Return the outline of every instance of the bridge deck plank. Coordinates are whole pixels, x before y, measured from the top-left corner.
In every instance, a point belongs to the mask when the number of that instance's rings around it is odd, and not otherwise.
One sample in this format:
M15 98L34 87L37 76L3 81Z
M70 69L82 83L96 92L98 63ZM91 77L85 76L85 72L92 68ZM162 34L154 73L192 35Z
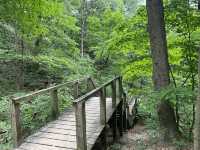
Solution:
M75 114L73 110L74 109L70 109L65 112L59 116L57 120L51 122L34 134L25 139L24 141L18 149L19 150L71 150L76 149L76 133L75 118ZM98 137L101 133L104 127L104 126L100 124L100 106L99 108L100 102L99 104L100 98L98 97L91 97L86 103L86 125L87 141L88 149L91 149ZM110 98L106 98L107 122L111 117L113 113L112 104L112 99Z

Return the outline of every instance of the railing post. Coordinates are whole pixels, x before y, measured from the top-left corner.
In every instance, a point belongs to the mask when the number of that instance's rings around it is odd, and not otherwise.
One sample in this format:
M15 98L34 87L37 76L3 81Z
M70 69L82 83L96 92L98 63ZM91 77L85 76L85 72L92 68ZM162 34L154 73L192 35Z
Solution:
M89 91L96 88L95 84L90 76L89 78L88 76L87 81L87 91Z
M106 89L104 86L100 91L100 121L102 125L106 125Z
M86 129L86 120L85 105L85 101L83 102L74 103L75 112L76 122L76 138L77 146L77 150L87 150L87 144Z
M74 85L73 90L74 88L73 95L74 99L78 98L79 92L79 82L78 81L74 83Z
M116 80L113 80L111 84L112 92L112 108L114 108L115 110L116 106Z
M18 147L22 142L22 133L20 121L20 104L15 102L12 98L11 100L11 116L12 128L13 140L14 148Z
M119 95L120 101L124 99L122 99L123 93L123 87L122 82L122 78L121 75L118 79L119 83Z
M123 120L124 124L124 131L128 130L127 129L127 98L125 93L123 93L124 105L124 118L123 116L124 122Z
M103 137L104 141L103 139L104 144L104 149L107 149L107 127L106 122L107 124L106 119L106 87L102 87L102 89L100 91L100 122L102 126L103 124L104 128L103 134L104 138Z
M55 120L58 116L59 114L58 98L58 90L56 89L51 92L52 100L52 116Z
M114 109L113 118L112 124L113 130L113 139L116 140L117 136L117 116L116 101L116 80L113 80L111 84L112 92L112 108Z
M119 117L118 120L119 125L118 123L119 127L120 136L123 136L123 114L124 116L123 111L123 101L120 101L118 108Z
M88 77L87 80L87 91L89 92L91 89L91 82L90 84L91 80L90 82L90 77Z

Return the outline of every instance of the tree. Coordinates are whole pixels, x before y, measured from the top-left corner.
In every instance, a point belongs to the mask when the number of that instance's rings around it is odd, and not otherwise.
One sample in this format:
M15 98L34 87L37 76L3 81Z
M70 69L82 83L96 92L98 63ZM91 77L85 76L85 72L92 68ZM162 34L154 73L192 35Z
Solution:
M170 67L171 74L173 81L174 86L176 89L187 88L188 91L195 92L197 85L197 73L198 53L197 55L199 37L197 36L200 20L199 14L194 6L197 6L197 1L179 0L175 0L171 1L167 1L165 4L165 9L166 23L168 31L168 37L169 41L168 44L169 49ZM189 124L185 127L189 126L189 136L192 140L193 135L193 131L195 118L195 96L190 100L180 98L176 93L176 100L175 104L176 110L176 117L178 126L181 126L180 131L182 130L184 134L186 133L183 128L182 124ZM192 106L192 110L186 111L185 115L180 115L181 111L183 110L183 105L185 105L184 107L189 108ZM173 60L174 53L179 55L180 57ZM187 112L190 117L186 117ZM181 78L185 82L180 81Z
M200 10L200 0L198 0L198 10Z
M78 4L78 0L67 1L67 6L71 8L64 7L66 2L50 0L39 0L35 1L31 0L20 0L16 1L10 0L2 0L0 3L0 20L1 24L9 26L10 30L11 28L15 34L15 47L11 51L15 50L15 54L17 54L20 59L15 61L16 82L16 86L19 90L23 89L24 84L24 59L27 55L32 56L36 56L42 54L51 54L53 50L54 56L58 55L62 56L70 55L74 55L77 50L77 44L73 37L73 33L78 33L79 29L76 25L76 18L72 14L72 9Z
M200 48L199 50L199 56L198 71L198 76L199 80L198 95L196 103L195 116L195 120L194 135L194 150L199 150L200 148ZM200 10L200 0L198 0L198 10Z
M81 13L80 16L81 14L81 39L80 37L81 43L80 42L81 48L80 46L81 50L80 53L81 51L81 57L85 56L84 55L84 41L86 29L86 19L87 21L86 17L87 19L86 14L87 6L86 8L87 2L86 0L82 0L81 7L81 11L80 9Z
M200 148L200 51L199 53L199 62L198 67L199 71L198 75L199 73L198 78L199 76L199 82L198 95L196 103L195 117L195 121L194 134L194 150L199 150Z
M148 27L150 39L150 43L152 56L153 70L153 81L154 87L156 91L160 91L165 88L169 86L170 82L169 69L168 55L167 44L165 27L164 14L163 4L162 0L147 0L146 3L147 7L148 21ZM168 100L162 99L161 100L157 106L157 111L159 119L161 130L161 132L163 135L164 140L168 140L172 137L176 137L177 133L178 133L178 129L175 116L173 107L172 106Z

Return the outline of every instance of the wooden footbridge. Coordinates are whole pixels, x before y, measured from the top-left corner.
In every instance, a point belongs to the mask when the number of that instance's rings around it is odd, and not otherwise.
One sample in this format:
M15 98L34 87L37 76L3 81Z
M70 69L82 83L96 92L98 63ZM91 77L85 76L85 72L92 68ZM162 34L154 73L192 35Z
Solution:
M96 142L100 135L103 136L104 142L104 148L101 149L106 148L106 137L107 124L109 124L112 128L114 139L116 136L116 131L119 129L121 136L126 128L126 118L127 114L126 107L126 96L123 90L122 83L122 77L115 77L115 78L101 86L96 88L94 83L91 78L86 78L88 90L84 95L80 96L80 92L79 85L80 80L69 82L38 91L35 92L22 97L14 98L12 100L12 128L13 138L15 150L81 150L88 150L93 149ZM29 101L35 96L41 95L45 93L51 93L52 101L52 113L55 118L55 120L47 124L42 128L36 132L36 133L25 138L22 134L22 129L20 121L20 103L25 101ZM58 105L59 101L58 94L58 90L69 85L73 85L74 89L74 94L73 107L68 109L60 114L58 110Z

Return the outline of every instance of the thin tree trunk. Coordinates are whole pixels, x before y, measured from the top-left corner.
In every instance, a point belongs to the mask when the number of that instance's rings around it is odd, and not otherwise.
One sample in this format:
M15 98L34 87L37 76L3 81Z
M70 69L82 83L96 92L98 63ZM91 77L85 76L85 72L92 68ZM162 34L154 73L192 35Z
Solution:
M15 66L16 80L16 89L18 90L22 90L24 86L24 64L23 60L24 50L24 43L23 39L18 36L15 30L15 39L16 53L21 54L21 60L16 60L15 64L16 68Z
M195 116L195 102L193 102L192 116L192 123L190 127L189 134L189 136L192 140L193 128L194 130ZM195 89L195 75L193 72L191 78L192 87L192 91L196 90Z
M177 128L179 129L180 116L179 115L179 105L180 101L179 103L179 98L177 94L176 93L176 98L175 111L176 120ZM176 80L173 74L171 67L170 66L170 71L173 82L175 88L177 88L177 85Z
M200 10L200 0L198 0L198 10Z
M200 150L200 49L199 52L199 59L198 70L199 86L198 91L198 95L196 103L195 115L195 119L194 134L194 150Z
M81 52L81 57L85 56L84 55L84 44L85 30L85 26L86 18L85 11L86 7L85 9L86 5L86 1L84 0L82 0L81 9L81 50L80 54Z
M158 91L162 90L162 89L167 87L170 83L169 68L168 55L167 46L166 35L164 17L164 13L163 4L162 0L146 0L147 11L148 15L148 27L150 38L151 51L152 55L153 69L153 81L155 90ZM160 100L160 101L157 106L157 110L161 129L160 132L162 136L164 141L167 141L174 137L176 137L178 132L178 129L175 116L174 109L168 100Z
M195 112L195 116L194 131L194 150L200 150L200 47L199 49L199 56L198 71L198 80L199 78L198 87L198 94L196 103ZM200 10L200 0L198 0L198 10Z

